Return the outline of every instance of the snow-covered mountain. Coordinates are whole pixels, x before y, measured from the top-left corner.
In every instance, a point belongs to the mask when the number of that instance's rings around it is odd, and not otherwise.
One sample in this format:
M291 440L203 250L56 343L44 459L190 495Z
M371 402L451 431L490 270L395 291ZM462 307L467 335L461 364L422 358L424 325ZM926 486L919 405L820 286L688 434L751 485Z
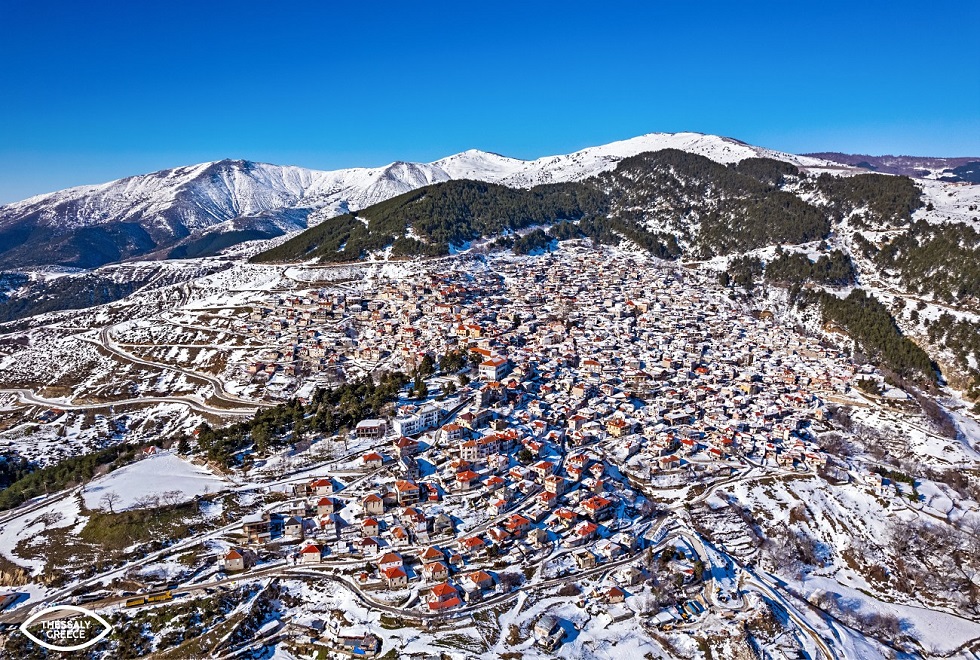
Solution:
M87 268L139 256L182 257L210 254L244 240L273 237L305 228L336 214L365 207L419 187L451 179L467 178L519 187L580 180L615 167L621 159L645 152L674 148L702 155L725 164L753 157L775 158L806 167L826 167L827 161L777 152L722 137L693 133L655 133L571 153L527 161L471 150L430 163L396 162L384 167L323 171L238 160L224 160L129 177L104 184L77 187L38 196L0 207L0 269L57 265Z
M468 178L503 184L514 187L527 187L547 183L577 181L614 168L622 159L642 153L671 148L700 155L723 164L735 163L748 158L760 157L786 161L801 167L834 167L828 161L811 157L799 156L754 146L729 138L698 133L653 133L600 146L587 148L567 155L550 156L528 161L510 158L496 154L471 150L432 162L452 179Z
M163 256L180 247L177 257L204 254L242 240L271 237L307 227L312 213L326 217L350 208L360 208L448 177L439 168L424 164L394 163L385 167L323 171L237 160L225 160L125 178L101 185L83 186L38 196L0 208L0 266L10 268L54 264L86 268L155 252Z

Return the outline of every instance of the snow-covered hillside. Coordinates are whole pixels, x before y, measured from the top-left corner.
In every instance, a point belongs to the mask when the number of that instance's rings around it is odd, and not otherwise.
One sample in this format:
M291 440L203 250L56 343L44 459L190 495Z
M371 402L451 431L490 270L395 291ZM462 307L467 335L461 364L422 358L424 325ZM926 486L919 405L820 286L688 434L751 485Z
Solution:
M466 178L487 181L518 187L528 187L545 183L576 181L613 169L622 159L642 153L667 149L675 149L704 156L717 162L726 164L738 162L747 158L762 157L786 161L802 167L827 167L833 165L821 159L794 155L754 146L729 138L698 133L653 133L586 149L566 155L550 156L528 161L509 158L496 154L472 150L433 162L453 179Z

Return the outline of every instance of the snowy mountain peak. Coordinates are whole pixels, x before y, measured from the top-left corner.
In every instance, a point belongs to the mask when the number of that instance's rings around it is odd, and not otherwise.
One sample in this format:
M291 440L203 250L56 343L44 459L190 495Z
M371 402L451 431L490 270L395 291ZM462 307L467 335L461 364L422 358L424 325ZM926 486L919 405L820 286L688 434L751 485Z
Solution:
M444 170L453 178L467 178L488 181L518 187L528 187L541 184L581 180L615 168L622 159L646 152L668 149L676 149L700 155L724 164L736 163L747 158L762 157L786 161L802 167L833 166L829 162L815 158L803 157L749 145L730 138L691 132L677 133L652 133L595 147L590 147L565 155L546 156L533 160L520 160L478 150L469 150L431 163Z

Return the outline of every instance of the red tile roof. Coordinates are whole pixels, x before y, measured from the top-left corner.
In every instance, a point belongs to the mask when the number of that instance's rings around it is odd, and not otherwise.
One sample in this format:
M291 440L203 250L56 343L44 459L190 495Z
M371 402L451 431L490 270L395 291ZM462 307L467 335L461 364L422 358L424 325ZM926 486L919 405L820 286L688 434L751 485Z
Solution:
M432 588L432 594L441 597L455 595L458 591L453 586L448 583L444 582L436 585Z

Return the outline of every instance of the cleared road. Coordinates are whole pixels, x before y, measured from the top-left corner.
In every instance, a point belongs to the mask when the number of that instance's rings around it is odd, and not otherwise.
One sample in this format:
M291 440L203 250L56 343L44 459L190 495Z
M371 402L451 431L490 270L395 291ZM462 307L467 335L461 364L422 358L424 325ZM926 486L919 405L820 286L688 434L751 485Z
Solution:
M198 411L218 416L253 416L256 409L235 408L231 409L213 407L188 396L158 397L140 397L116 400L109 402L85 404L72 404L46 399L35 394L32 390L24 389L1 389L0 393L8 393L15 394L20 402L24 404L67 410L84 410L107 409L118 406L160 403L174 403L188 406Z

